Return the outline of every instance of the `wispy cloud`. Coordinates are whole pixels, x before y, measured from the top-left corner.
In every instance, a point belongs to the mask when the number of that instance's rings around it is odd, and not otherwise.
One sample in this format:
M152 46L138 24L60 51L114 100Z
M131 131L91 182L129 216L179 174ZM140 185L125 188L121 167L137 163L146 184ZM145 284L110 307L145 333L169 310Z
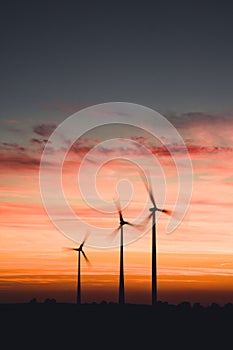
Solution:
M3 123L12 125L13 124L20 124L20 120L18 119L3 119L3 121L2 119Z
M4 170L4 168L22 168L22 167L26 170L34 168L38 168L38 167L40 163L40 158L38 153L34 154L31 153L30 150L17 144L18 143L10 143L4 142L0 144L1 169Z
M188 150L190 155L222 153L229 153L233 152L233 148L231 147L208 146L204 146L196 144L192 144L188 143L184 146L185 145L170 144L169 149L162 145L160 146L155 145L151 140L142 137L138 138L132 137L132 141L137 141L138 144L123 143L125 139L119 140L119 145L115 147L106 147L100 145L96 151L96 154L102 155L123 156L129 155L133 156L144 156L145 154L144 148L140 147L140 145L144 146L148 151L157 156L170 156L170 150L173 155L175 154L181 156L186 154ZM79 142L74 144L70 150L70 152L75 154L84 155L90 151L93 146L98 144L93 140L89 140L86 142Z
M177 115L178 114L171 114L167 115L167 117L171 123L172 123L178 128L189 127L193 127L197 125L211 125L222 124L220 125L227 124L225 125L233 124L233 114L225 114L215 113L209 114L211 113L206 113L199 111L201 112L189 112Z
M186 141L200 146L217 147L231 147L233 140L233 136L231 131L233 127L233 114L209 114L201 112L192 112L179 115L169 115L168 118L171 123L175 126Z
M47 139L43 139L31 138L30 141L31 144L34 145L45 145L48 141Z
M54 130L56 129L57 125L54 123L47 123L49 124L41 123L43 124L35 125L33 128L33 132L36 134L41 135L39 136L49 137Z
M7 215L11 214L14 215L18 214L22 215L22 214L26 215L35 214L33 215L39 214L43 215L45 213L41 205L37 204L38 205L32 205L32 203L26 204L28 203L24 203L4 202L2 200L1 205L1 215Z
M25 151L25 147L23 147L14 142L14 143L7 142L3 142L1 143L0 144L0 150L4 150L17 151L15 152L20 151Z

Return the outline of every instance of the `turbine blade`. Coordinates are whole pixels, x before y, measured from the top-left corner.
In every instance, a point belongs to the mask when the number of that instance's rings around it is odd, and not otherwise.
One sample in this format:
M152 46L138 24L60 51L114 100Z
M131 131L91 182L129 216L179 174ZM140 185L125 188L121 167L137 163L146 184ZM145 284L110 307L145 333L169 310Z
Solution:
M83 250L81 251L86 261L89 265L91 264L89 260Z
M141 177L147 191L149 195L151 201L154 207L156 207L156 205L152 189L152 186L150 176L146 177L143 172L143 174L141 174Z
M123 217L121 207L119 199L117 200L115 200L115 204L120 218L121 223L123 220L124 222Z
M165 209L161 209L157 208L157 212L158 211L162 212L168 215L172 215L172 211L170 210Z
M156 207L156 205L152 190L153 189L149 188L148 189L149 196L154 207Z
M90 232L88 229L84 237L82 244L82 247L84 245L87 239L90 234Z
M151 218L153 214L151 212L142 222L138 224L139 228L140 226L142 230L147 224Z
M126 222L126 224L136 228L136 229L141 231L142 230L144 229L145 225L146 224L138 223L140 224L135 224L128 222Z
M162 212L166 213L168 215L172 215L172 211L171 210L163 209L162 208Z
M121 227L121 225L120 225L110 234L114 236L117 234Z
M65 250L74 251L78 251L78 248L66 247L62 248Z
M143 229L142 228L140 224L135 224L128 222L126 222L126 226L127 225L134 227L139 230Z
M121 210L119 213L120 220L121 222L124 221L123 216Z
M116 199L115 201L114 199L115 205L118 211L121 211L121 207L119 199Z
M119 225L109 236L109 238L113 238L112 239L116 236L118 232L121 227L121 225Z
M137 226L136 225L130 222L125 222L126 225L129 225L135 227L133 226Z

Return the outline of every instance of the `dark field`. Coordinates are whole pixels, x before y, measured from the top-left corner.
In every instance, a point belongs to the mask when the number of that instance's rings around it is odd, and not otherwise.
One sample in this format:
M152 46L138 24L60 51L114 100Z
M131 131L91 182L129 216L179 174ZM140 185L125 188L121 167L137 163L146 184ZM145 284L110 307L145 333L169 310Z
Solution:
M85 346L85 348L104 348L127 347L131 349L137 347L145 349L149 346L159 349L182 346L184 348L200 349L204 348L225 349L232 349L233 339L233 304L228 304L223 307L214 304L210 307L203 307L197 304L192 306L188 303L182 303L178 305L172 305L165 303L160 303L156 306L127 304L121 305L104 302L100 304L85 304L78 306L74 304L48 303L0 304L1 324L1 336L5 345L2 349L28 348L33 349L37 348L44 349L64 348Z

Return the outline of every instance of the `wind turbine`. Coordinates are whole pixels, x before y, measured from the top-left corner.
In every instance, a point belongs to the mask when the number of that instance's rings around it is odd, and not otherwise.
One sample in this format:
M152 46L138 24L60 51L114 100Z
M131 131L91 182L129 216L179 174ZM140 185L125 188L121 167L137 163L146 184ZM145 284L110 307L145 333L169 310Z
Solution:
M124 282L124 263L123 244L124 246L123 237L123 227L124 225L128 225L140 228L140 225L136 225L124 220L122 213L122 212L119 201L116 201L115 203L118 211L120 222L118 228L112 232L111 236L115 236L118 232L120 229L120 268L119 287L119 291L118 300L119 304L124 304L125 302Z
M81 253L88 264L90 264L90 262L85 253L83 250L83 247L89 234L86 234L86 235L83 241L78 248L68 248L69 250L73 250L78 252L78 269L77 286L77 291L76 302L79 306L81 303Z
M149 185L144 179L144 183L148 192L150 199L152 203L153 207L148 210L152 213L147 217L146 221L149 221L152 216L152 305L155 305L157 302L157 261L156 257L157 253L156 252L157 248L156 241L156 213L157 211L165 213L169 215L171 215L171 210L161 209L157 207L153 193L152 188L150 181L149 180Z

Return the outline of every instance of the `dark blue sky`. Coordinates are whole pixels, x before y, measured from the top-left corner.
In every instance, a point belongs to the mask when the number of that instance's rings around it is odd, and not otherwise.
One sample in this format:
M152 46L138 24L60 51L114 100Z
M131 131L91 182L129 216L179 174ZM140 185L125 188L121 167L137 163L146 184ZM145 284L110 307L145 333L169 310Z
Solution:
M1 119L36 119L61 120L82 107L104 102L117 101L133 102L147 106L165 114L171 112L179 113L199 111L232 113L233 107L233 20L233 1L225 1L91 1L13 1L1 3L0 12L1 40L1 72L0 115Z

